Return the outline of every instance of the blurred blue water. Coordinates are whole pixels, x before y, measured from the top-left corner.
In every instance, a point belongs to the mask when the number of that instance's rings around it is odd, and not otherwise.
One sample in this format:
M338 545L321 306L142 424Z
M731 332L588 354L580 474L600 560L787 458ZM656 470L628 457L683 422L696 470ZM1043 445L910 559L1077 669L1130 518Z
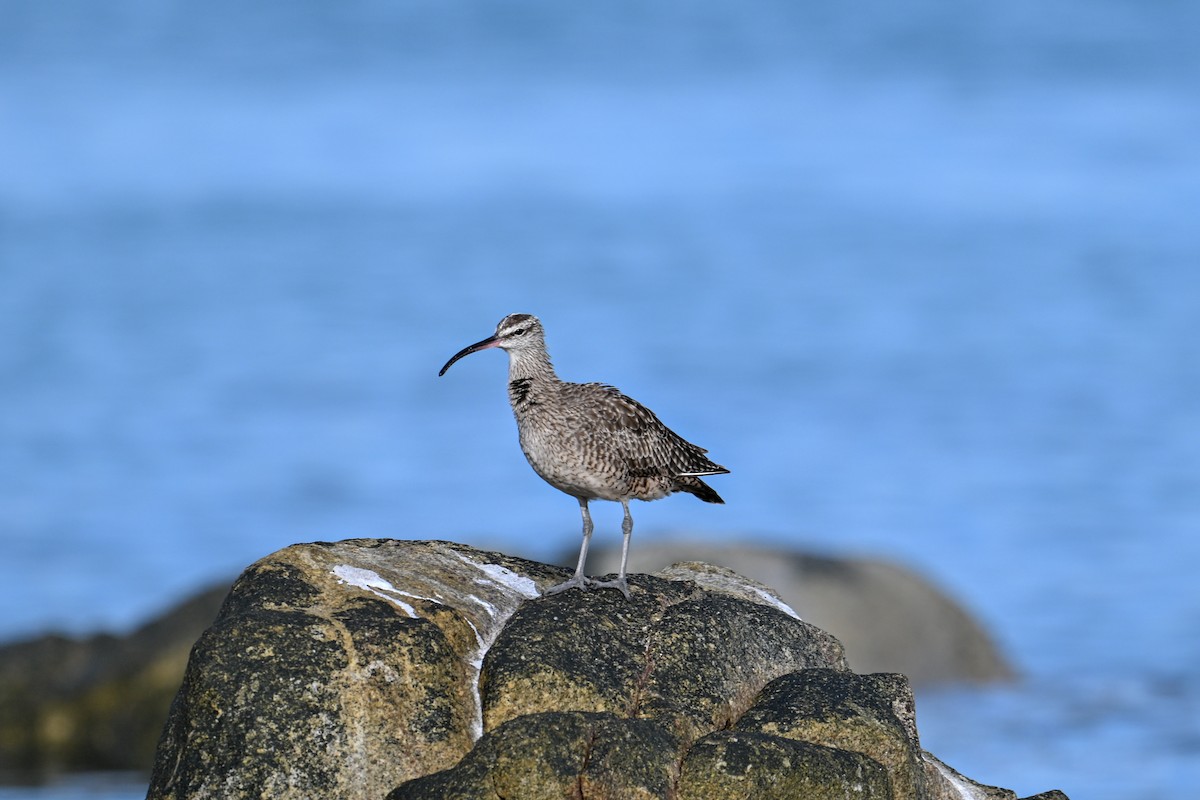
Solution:
M918 709L925 746L969 775L1030 793L1059 785L1076 798L1173 798L1200 782L1200 599L1192 575L1200 553L1200 277L1200 103L1199 6L1070 0L968 8L915 0L831 9L780 2L624 4L578 10L535 0L506 4L267 3L33 2L6 3L0 59L0 636L129 626L179 595L294 541L362 536L441 537L549 558L576 546L574 502L544 486L522 459L503 391L504 358L481 353L437 380L443 360L514 310L540 314L562 376L618 384L734 471L719 479L725 508L674 498L634 509L642 540L673 531L888 555L916 566L958 595L993 628L1029 680L1011 690L930 694ZM597 528L615 533L619 510L600 505Z
M130 773L86 773L78 775L65 776L51 784L36 786L0 786L0 800L142 800L146 795L146 781L138 775Z

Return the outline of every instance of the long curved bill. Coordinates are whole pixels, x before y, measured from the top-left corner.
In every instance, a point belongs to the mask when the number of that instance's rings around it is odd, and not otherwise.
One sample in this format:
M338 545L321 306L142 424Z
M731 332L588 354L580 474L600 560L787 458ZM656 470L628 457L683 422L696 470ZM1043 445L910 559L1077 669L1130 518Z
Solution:
M481 341L468 346L457 353L444 365L438 373L439 377L445 374L448 369L458 360L468 355L478 351L495 347L499 344L499 340L495 335Z

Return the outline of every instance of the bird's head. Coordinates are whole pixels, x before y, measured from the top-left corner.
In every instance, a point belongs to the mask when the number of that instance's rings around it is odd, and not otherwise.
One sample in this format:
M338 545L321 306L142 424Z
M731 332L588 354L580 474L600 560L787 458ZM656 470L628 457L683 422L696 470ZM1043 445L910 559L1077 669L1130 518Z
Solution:
M518 313L506 316L498 324L494 334L459 351L439 370L439 376L444 375L453 363L465 356L478 351L493 348L501 348L513 355L529 350L544 350L544 333L542 325L536 316L528 314Z

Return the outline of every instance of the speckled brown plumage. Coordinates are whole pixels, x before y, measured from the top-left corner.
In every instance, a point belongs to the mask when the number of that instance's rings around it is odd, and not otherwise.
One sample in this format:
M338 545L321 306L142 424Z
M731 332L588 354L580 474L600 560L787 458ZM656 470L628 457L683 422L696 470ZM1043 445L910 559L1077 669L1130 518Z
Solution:
M584 524L583 543L575 576L566 582L547 590L547 594L575 587L614 587L628 594L625 572L632 521L628 505L629 499L654 500L675 492L688 492L709 503L723 503L719 495L701 480L701 476L721 474L729 471L706 457L706 450L689 442L664 425L652 411L613 387L597 383L571 383L558 380L545 347L541 321L529 314L511 314L499 322L494 335L463 349L448 361L439 374L443 375L456 360L479 350L498 347L507 351L510 359L508 392L518 427L521 447L535 472L554 487L578 499ZM583 569L592 528L587 502L596 499L621 502L625 511L621 571L616 581L598 582L584 577Z

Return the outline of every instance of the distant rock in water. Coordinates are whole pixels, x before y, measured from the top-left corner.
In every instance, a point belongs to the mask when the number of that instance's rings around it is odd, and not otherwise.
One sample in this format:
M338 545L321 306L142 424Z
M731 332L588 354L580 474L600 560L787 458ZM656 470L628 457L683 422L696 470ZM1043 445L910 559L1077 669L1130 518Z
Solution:
M228 590L228 583L197 594L126 636L103 634L82 638L51 635L0 645L0 779L29 780L65 771L96 770L148 770L168 707L177 690L191 648L200 632L212 623Z
M566 570L446 542L353 540L288 547L252 565L235 583L214 625L197 641L158 748L148 800L196 798L497 798L831 798L941 800L1014 800L1014 793L969 781L919 748L912 694L903 675L850 673L839 641L800 619L769 589L724 569L697 563L678 564L658 575L631 575L632 600L614 591L573 591L542 598L539 591L566 578Z
M902 672L916 687L951 682L979 683L1011 680L1015 673L983 626L968 612L928 580L899 565L879 559L822 556L790 549L746 545L718 546L701 542L643 543L633 550L629 560L631 571L652 572L681 560L695 560L723 566L772 587L803 619L835 635L845 646L851 668L859 672ZM589 561L596 574L615 571L620 556L617 548L596 548Z

